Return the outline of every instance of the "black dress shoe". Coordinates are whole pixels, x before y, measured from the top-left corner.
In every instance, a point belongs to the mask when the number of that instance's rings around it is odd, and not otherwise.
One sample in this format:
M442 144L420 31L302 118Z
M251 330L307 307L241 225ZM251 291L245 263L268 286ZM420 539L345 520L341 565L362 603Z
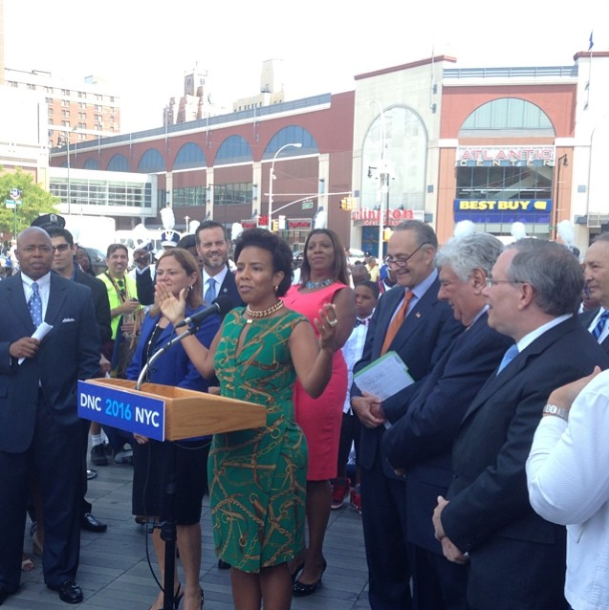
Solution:
M91 480L96 478L98 475L97 471L93 469L87 469L86 474L87 480Z
M222 570L226 570L231 568L232 567L229 563L224 561L221 559L219 559L218 562L218 569Z
M107 525L97 520L95 516L90 513L85 513L82 518L81 523L82 529L96 533L104 533L107 529Z
M83 594L81 588L73 580L67 580L58 586L47 585L50 590L58 591L60 600L66 603L75 604L83 602Z

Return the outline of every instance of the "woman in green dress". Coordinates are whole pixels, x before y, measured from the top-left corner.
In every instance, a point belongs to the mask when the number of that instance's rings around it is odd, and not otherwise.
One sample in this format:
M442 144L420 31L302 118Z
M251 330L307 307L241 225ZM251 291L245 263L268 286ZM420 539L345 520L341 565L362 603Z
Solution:
M293 387L297 376L306 391L313 397L320 396L330 377L337 321L333 305L325 305L315 322L320 334L318 341L307 319L285 308L281 299L291 284L292 256L288 245L267 230L253 229L242 233L236 244L235 257L237 262L236 283L246 307L232 310L226 317L209 350L190 336L182 344L199 372L206 378L216 375L220 381L222 395L264 405L267 409L267 427L215 435L208 464L214 540L220 558L231 564L233 596L236 610L257 610L264 601L264 610L287 610L291 603L292 584L287 562L304 550L304 530L307 452L305 437L295 421L292 400ZM162 312L176 325L184 319L184 293L177 299L167 292L160 301Z

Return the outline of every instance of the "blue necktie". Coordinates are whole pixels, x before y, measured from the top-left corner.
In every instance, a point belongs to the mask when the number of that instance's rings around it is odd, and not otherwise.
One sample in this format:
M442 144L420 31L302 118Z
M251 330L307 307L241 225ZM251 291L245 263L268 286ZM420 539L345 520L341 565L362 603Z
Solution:
M42 303L41 298L39 292L39 288L37 282L33 282L31 286L32 290L32 294L28 302L28 307L31 315L32 321L37 328L42 322Z
M357 327L361 325L366 326L368 325L367 320L364 320L356 319L355 323L355 327Z
M498 368L497 375L520 353L516 344L514 344L506 351Z
M206 283L207 285L207 289L205 293L204 298L206 304L212 304L216 297L216 284L215 279L209 278Z
M592 332L593 336L597 342L602 333L605 327L607 320L609 317L609 310L604 310Z

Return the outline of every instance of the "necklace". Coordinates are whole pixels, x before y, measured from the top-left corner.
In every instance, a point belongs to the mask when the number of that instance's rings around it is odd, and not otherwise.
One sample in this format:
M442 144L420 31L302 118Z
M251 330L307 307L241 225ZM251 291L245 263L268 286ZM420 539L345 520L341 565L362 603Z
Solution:
M245 313L250 317L246 321L247 324L251 324L252 319L260 319L265 318L270 316L284 307L284 303L281 299L271 306L263 310L256 311L251 309L249 305L246 306Z
M320 288L328 286L334 282L334 279L330 278L326 279L318 282L315 282L310 280L306 282L305 287L305 288L310 289Z

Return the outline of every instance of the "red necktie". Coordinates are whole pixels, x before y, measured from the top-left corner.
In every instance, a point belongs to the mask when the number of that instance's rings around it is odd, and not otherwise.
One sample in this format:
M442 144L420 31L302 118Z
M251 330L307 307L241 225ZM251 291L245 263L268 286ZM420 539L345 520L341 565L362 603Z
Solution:
M405 319L409 304L414 294L410 289L407 289L405 293L405 297L402 305L393 318L388 328L382 348L381 354L385 354L388 350L390 345L400 329Z

